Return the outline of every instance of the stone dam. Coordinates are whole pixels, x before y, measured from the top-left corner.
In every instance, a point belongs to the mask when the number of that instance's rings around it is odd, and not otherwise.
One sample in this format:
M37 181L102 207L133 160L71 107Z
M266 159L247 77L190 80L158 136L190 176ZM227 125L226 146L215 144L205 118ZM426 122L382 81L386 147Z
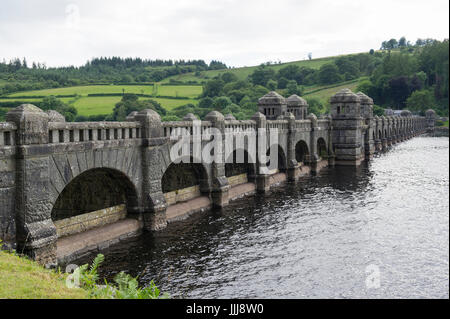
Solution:
M65 263L144 231L158 231L170 223L211 207L225 207L231 200L256 192L264 193L274 186L287 180L295 180L307 174L315 174L325 166L345 165L356 166L371 159L375 153L385 151L391 145L434 130L436 114L430 109L425 117L415 116L406 110L395 116L373 116L373 100L364 94L343 89L331 98L331 114L319 118L307 112L308 106L305 100L295 95L286 99L275 92L271 92L259 99L259 111L249 120L237 120L232 116L213 111L202 122L190 113L181 121L164 123L154 110L146 110L131 113L125 122L93 122L69 123L56 111L44 111L30 104L22 105L10 111L6 116L6 122L0 122L0 238L6 246L26 254L45 265ZM232 142L231 153L224 142L214 156L220 159L209 163L204 162L176 163L171 160L170 149L179 139L186 138L193 145L195 122L199 123L200 146L204 146L211 140L208 134L212 129L232 136L263 130L269 139L270 132L277 131L277 167L267 171L266 164L248 154L248 139L244 145ZM245 156L243 162L236 161L236 154L242 151ZM271 146L263 152L270 155Z

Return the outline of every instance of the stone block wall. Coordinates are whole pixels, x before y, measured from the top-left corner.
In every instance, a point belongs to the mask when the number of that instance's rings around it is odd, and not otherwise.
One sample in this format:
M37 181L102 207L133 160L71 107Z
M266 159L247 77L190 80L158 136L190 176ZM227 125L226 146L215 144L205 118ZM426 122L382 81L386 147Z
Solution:
M166 201L167 205L171 205L176 204L176 203L185 201L201 196L200 186L198 185L194 185L196 186L193 186L177 190L165 193L164 192L164 197Z
M228 177L227 179L229 184L232 187L241 184L247 183L248 181L248 177L246 173L238 175Z
M126 218L127 213L125 204L115 206L106 208L96 211L79 215L73 217L60 220L54 222L56 229L58 237L59 238L79 233L98 227L113 223L120 220Z
M16 168L15 157L16 153L15 144L15 133L17 128L15 124L12 123L0 122L0 238L7 247L11 248L15 248L16 226L14 209L15 205L15 188Z

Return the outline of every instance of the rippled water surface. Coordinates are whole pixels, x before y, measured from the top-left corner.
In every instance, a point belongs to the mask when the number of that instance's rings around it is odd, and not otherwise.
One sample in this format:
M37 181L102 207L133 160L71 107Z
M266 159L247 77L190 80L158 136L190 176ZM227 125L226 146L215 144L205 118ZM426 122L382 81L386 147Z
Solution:
M418 297L449 298L449 138L418 137L395 146L389 151L374 158L370 163L359 168L337 168L324 170L318 175L275 188L266 196L257 195L234 201L224 209L197 214L185 221L171 224L164 230L155 234L146 234L116 245L105 251L106 263L102 268L103 274L109 277L122 270L139 276L143 285L154 279L161 290L169 292L173 297L194 298L414 298ZM379 288L373 279L379 268Z

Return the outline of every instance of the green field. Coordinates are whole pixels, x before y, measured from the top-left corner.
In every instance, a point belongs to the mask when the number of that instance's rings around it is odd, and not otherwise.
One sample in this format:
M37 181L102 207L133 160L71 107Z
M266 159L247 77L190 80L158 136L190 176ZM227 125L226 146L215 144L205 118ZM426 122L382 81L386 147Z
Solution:
M155 89L153 85L92 85L90 86L79 86L51 89L39 90L20 92L8 95L10 97L34 96L67 95L79 95L86 96L89 94L118 94L127 93L142 94L179 97L196 98L202 93L202 86L167 86L157 85Z
M115 104L121 100L120 96L115 97L111 97L105 96L107 97L83 97L77 100L73 105L77 110L79 115L87 116L94 115L105 115L109 114L113 111Z
M77 99L72 105L77 109L79 115L87 116L94 115L105 115L109 114L113 111L115 104L121 100L121 96L87 97L88 96ZM190 99L178 99L156 98L151 98L161 104L166 110L170 110L176 107L190 103L196 105L198 104L198 100ZM0 102L12 102L17 101L17 107L22 103L28 103L32 104L40 101L43 99L27 99L21 98L16 100L12 99L0 99ZM61 98L62 102L68 103L74 99L72 98ZM150 98L140 98L140 100L145 100Z
M113 97L83 97L77 100L73 105L77 110L79 115L89 116L92 115L98 115L100 114L105 115L109 114L113 111L115 104L121 100L121 96ZM184 105L189 103L196 104L199 102L196 100L173 99L155 98L151 98L162 105L166 110L170 110L178 106ZM141 98L142 101L149 98Z
M138 93L140 88L146 89L146 94L154 87L150 86L136 86L94 85L92 86L85 86L62 88L45 90L22 92L10 95L11 97L18 96L60 95L79 94L82 96L74 100L74 97L64 98L59 98L64 102L73 105L77 110L79 115L87 116L94 115L105 115L109 114L113 111L115 104L121 100L121 96L101 96L99 97L87 96L87 94L103 93L121 93L122 88ZM158 85L158 95L167 96L186 96L191 98L187 99L151 98L161 104L167 110L171 110L176 107L190 103L197 105L199 100L193 99L202 93L202 86L189 86L185 85L179 86L168 86ZM325 104L331 96L343 88L349 88L355 91L358 84L363 78L356 82L355 81L344 83L334 87L326 86L312 86L306 88L304 97L316 97L321 99ZM0 103L17 101L17 106L21 103L33 103L41 101L41 98L22 98L18 97L17 99L0 99ZM140 97L141 100L150 99L146 97Z
M223 73L230 72L236 75L240 79L246 79L249 75L255 71L258 66L253 66L249 67L234 68L221 70L213 70L205 71L201 72L200 76L196 76L195 73L188 73L177 75L164 79L161 83L168 83L171 79L184 82L190 81L194 81L199 82L206 81L218 75ZM297 61L279 64L270 65L269 67L276 71L280 69L289 65L294 65L308 67L318 69L323 65L330 62L334 61L338 56L333 56L335 57L330 57L308 60Z
M155 95L164 96L186 97L192 98L190 99L195 98L201 95L203 91L203 90L202 86L183 86L185 85L176 86L158 85L157 88L157 94Z
M356 81L349 82L332 87L328 86L320 87L312 87L305 91L304 97L315 97L320 99L325 102L327 102L330 98L332 96L342 89L347 88L355 92L356 89L359 84L364 78L360 78L359 80L355 82Z
M176 107L190 103L194 104L198 104L197 98L202 92L202 86L174 85L176 86L162 85L156 85L156 88L152 85L93 85L89 86L78 86L62 88L20 92L8 95L9 99L0 98L0 102L13 102L17 101L17 104L24 103L29 103L33 104L42 100L42 98L30 98L33 96L40 96L79 95L82 97L76 98L70 97L58 98L65 103L72 104L77 110L79 115L87 116L94 115L105 115L109 114L113 111L115 104L121 100L121 96L88 96L88 94L115 94L130 93L143 94L168 97L174 97L173 99L169 98L157 98L159 97L150 98L161 104L165 109L170 110ZM149 97L140 97L140 99L149 99ZM16 99L10 99L16 97ZM179 98L183 97L186 99Z

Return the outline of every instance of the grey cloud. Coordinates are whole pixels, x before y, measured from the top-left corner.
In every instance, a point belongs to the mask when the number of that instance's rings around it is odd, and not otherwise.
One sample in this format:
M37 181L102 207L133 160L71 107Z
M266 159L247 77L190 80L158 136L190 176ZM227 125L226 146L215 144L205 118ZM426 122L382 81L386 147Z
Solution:
M49 65L82 64L89 58L102 55L138 56L149 58L184 58L221 59L231 65L252 65L269 60L288 60L305 58L311 50L316 57L368 50L379 47L381 41L388 38L405 36L413 41L418 37L433 37L441 39L448 36L448 0L429 0L425 3L419 0L382 0L372 3L356 0L309 0L305 1L285 0L272 1L240 0L171 0L159 1L137 0L130 1L110 0L65 0L61 1L39 0L2 0L0 7L0 58L22 57L45 62ZM68 14L65 7L70 4L75 4L79 10L80 15L79 26L67 28Z

